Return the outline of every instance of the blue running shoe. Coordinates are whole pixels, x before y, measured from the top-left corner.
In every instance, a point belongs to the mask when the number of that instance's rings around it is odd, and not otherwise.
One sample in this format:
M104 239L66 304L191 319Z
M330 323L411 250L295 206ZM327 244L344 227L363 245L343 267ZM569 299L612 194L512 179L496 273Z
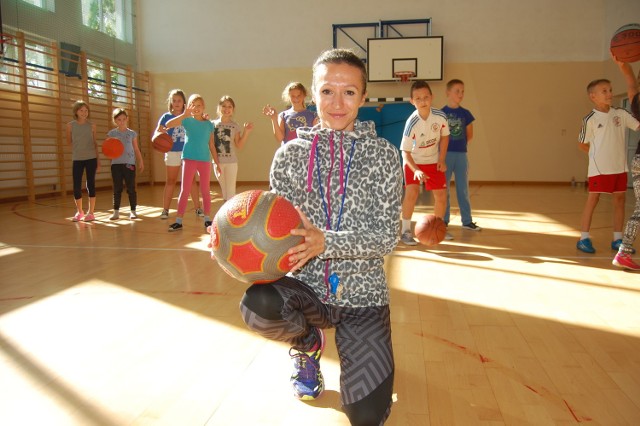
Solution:
M294 361L294 366L295 370L290 379L293 387L295 397L301 400L309 401L318 398L324 390L324 382L319 363L325 343L325 337L324 332L320 329L314 327L318 340L318 347L315 351L309 352L305 352L299 351L293 348L290 349L290 355Z
M611 245L611 249L615 251L618 251L622 243L622 239L617 239L619 240L612 241ZM635 254L636 252L637 251L633 248L631 248L630 254Z
M587 253L595 253L595 250L596 251L592 245L591 239L590 238L586 238L578 241L576 247L581 251Z

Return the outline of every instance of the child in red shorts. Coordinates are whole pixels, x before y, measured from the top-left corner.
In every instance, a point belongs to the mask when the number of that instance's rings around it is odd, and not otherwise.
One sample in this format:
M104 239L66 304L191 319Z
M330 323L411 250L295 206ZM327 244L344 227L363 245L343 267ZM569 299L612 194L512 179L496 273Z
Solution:
M617 251L621 243L624 215L628 168L625 135L626 128L636 130L640 128L640 123L626 110L612 106L612 86L609 80L603 79L597 79L588 84L587 91L590 99L594 105L594 109L584 118L579 138L579 149L587 153L589 158L588 172L589 188L589 194L582 214L581 225L581 236L577 244L577 249L586 253L595 253L595 249L592 244L589 232L593 214L602 193L612 194L614 211L613 220L613 238L610 249Z
M419 193L419 185L424 182L425 189L434 193L434 215L443 219L447 203L446 195L447 187L445 174L446 168L445 161L450 133L446 115L440 110L431 107L433 97L431 89L428 83L422 80L415 80L411 87L411 102L416 108L405 124L401 146L404 167L405 181L405 192L402 207L402 221L401 240L404 244L413 246L417 244L411 229L411 220Z

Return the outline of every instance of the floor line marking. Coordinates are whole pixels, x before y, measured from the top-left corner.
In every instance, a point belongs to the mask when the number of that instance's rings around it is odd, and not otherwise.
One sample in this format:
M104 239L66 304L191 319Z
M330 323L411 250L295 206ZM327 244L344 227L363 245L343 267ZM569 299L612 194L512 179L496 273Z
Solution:
M85 250L88 248L102 250L131 250L154 251L174 251L197 252L201 252L201 250L190 248L164 248L142 247L124 247L120 246L118 247L96 246L72 245L74 246L62 245L35 245L15 244L10 245L6 245L3 247L30 248L46 248L69 249L76 249Z

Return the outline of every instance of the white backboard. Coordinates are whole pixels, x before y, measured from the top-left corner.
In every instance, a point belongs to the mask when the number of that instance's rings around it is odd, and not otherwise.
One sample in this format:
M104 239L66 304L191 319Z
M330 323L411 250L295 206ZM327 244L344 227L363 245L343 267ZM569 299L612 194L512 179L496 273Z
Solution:
M438 36L426 37L382 38L367 39L367 56L368 76L369 82L376 82L395 81L394 72L401 71L412 71L417 75L412 80L418 79L423 80L443 80L443 36Z

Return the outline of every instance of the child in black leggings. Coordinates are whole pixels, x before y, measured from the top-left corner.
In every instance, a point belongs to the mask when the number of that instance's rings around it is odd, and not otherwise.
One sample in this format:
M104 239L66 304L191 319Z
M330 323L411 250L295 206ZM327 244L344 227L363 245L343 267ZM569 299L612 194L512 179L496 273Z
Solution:
M79 221L83 220L89 222L95 219L94 212L96 200L95 179L99 167L98 156L98 147L96 141L96 125L92 123L88 120L90 111L88 104L82 101L76 101L73 106L73 113L75 120L67 123L66 130L67 142L72 148L72 167L73 189L74 198L76 206L76 213L73 218L73 221ZM86 171L86 187L89 198L88 209L85 215L82 205L82 178Z
M108 136L117 138L124 144L124 151L122 155L112 160L111 169L114 190L113 199L113 206L114 212L109 220L115 220L119 219L119 211L124 180L126 187L130 205L130 219L135 219L138 217L136 212L137 202L137 197L135 180L136 174L136 168L141 173L144 169L144 165L141 153L139 149L136 132L128 128L128 113L123 109L117 108L112 112L113 121L117 127L108 132Z

